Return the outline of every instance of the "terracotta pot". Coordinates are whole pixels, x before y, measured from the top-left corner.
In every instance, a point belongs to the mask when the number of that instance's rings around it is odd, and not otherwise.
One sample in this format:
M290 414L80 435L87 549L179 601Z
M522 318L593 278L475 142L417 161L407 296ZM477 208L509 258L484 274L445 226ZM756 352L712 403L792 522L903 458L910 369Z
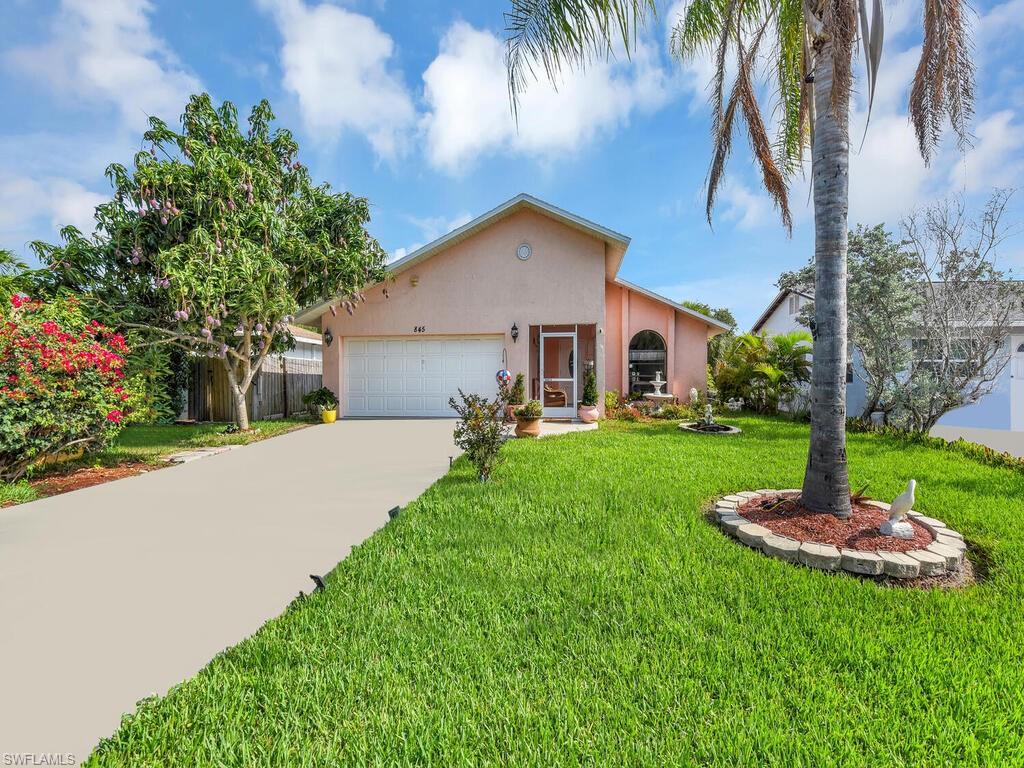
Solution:
M321 413L322 422L326 424L334 423L336 420L337 413L336 409L329 409L331 410L324 409Z
M541 418L527 419L517 418L515 430L516 437L539 437L541 429Z
M597 421L599 417L599 412L596 405L580 405L578 409L578 415L580 420L585 423L593 423Z

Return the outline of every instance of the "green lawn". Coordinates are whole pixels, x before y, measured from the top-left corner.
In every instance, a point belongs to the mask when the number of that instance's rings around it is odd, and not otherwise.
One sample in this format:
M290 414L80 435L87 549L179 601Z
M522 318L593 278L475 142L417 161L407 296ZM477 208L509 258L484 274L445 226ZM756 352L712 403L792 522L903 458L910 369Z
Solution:
M127 427L119 433L112 445L105 450L87 458L86 462L118 463L132 460L157 461L173 453L198 447L246 444L278 435L295 428L310 425L309 419L290 419L264 420L251 422L254 432L225 434L225 430L229 425L222 423L210 423L179 425L133 425Z
M33 480L70 472L84 467L99 466L112 466L135 461L158 464L174 453L192 448L213 446L246 444L276 436L311 423L308 419L284 419L256 421L252 422L253 432L224 434L229 425L224 423L211 423L180 425L131 425L122 430L111 445L101 451L88 454L82 458L40 467L32 476ZM26 480L15 483L0 482L0 507L29 502L38 498L41 492Z
M489 484L479 484L465 460L336 568L325 591L304 600L162 698L145 703L93 757L93 766L191 766L424 764L825 766L1021 765L1024 756L1024 473L982 465L953 452L898 444L873 435L850 435L852 481L884 499L899 493L910 475L919 479L917 509L944 518L975 546L972 557L987 564L985 582L962 591L897 589L789 565L744 548L709 525L700 511L713 496L741 489L799 486L805 457L806 425L742 416L743 435L732 437L681 434L673 424L603 424L599 431L505 446L506 461Z

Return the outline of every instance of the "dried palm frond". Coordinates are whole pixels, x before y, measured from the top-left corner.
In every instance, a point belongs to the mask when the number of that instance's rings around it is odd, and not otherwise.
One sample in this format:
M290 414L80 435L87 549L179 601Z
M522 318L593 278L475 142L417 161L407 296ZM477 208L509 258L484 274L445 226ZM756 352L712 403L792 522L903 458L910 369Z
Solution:
M910 97L909 110L921 154L928 164L940 138L943 118L947 115L958 138L958 146L962 152L970 145L969 121L973 115L974 89L974 65L971 55L971 46L964 16L966 7L962 0L924 0L924 36L921 58L915 75Z
M833 80L830 98L830 104L835 120L844 130L848 124L849 103L853 80L852 69L853 51L856 38L857 22L857 0L826 0L823 22L830 38L833 69Z

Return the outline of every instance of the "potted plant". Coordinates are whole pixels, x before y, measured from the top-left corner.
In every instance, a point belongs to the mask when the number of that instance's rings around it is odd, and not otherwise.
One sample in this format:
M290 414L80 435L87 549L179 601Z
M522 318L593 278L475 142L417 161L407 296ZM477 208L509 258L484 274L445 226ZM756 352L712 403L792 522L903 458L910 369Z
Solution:
M524 405L518 407L515 411L516 422L515 433L517 437L539 437L543 409L540 400L532 400Z
M310 392L303 397L303 401L311 413L319 414L324 423L333 423L336 421L338 400L333 391L326 387L321 388Z
M581 421L585 423L592 423L597 421L599 416L599 412L596 404L597 400L597 395L596 376L594 370L589 370L585 376L583 392L580 405L578 409L578 415Z
M523 373L518 373L515 378L513 385L503 393L505 398L506 405L505 410L506 422L511 423L515 421L515 411L526 402L525 397L525 378Z

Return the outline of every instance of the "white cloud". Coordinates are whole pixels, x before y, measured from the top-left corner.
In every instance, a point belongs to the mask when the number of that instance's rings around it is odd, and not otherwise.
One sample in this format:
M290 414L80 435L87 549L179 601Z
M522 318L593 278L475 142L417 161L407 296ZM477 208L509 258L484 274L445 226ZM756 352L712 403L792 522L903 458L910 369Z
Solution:
M33 231L39 227L45 227L54 232L69 224L74 225L84 233L92 233L94 226L93 212L96 206L107 199L102 195L87 189L79 183L64 178L50 177L36 178L5 172L0 175L0 242L16 248L24 245L26 241L40 236Z
M190 94L201 89L199 81L183 67L164 42L151 32L149 19L153 4L147 0L63 0L54 21L52 38L40 46L15 48L7 54L8 60L19 69L45 80L56 91L69 98L103 106L115 105L125 125L137 129L145 128L148 115L158 116L171 123L176 122Z
M649 112L663 105L669 96L667 75L659 65L657 50L641 42L630 61L597 62L585 71L565 72L556 89L542 77L521 95L518 127L509 107L503 42L495 35L460 21L451 26L442 39L438 55L423 74L428 111L421 121L429 161L436 167L455 174L466 171L480 155L504 151L540 158L573 151L602 133L627 122L634 112Z
M773 209L772 200L763 192L755 192L743 184L728 177L719 189L717 207L722 211L719 217L722 221L735 222L737 229L750 230L771 223L776 225L780 219Z
M270 11L284 40L281 55L285 88L296 95L307 130L320 140L333 141L346 129L366 136L377 155L389 159L401 154L415 120L415 108L399 72L394 67L394 42L371 18L328 4L310 6L299 0L260 0L261 6Z
M422 237L420 241L403 248L396 249L393 256L392 261L399 260L409 253L415 251L430 242L465 225L474 218L470 213L464 211L453 217L438 216L430 217L424 217L406 216L407 220L419 229Z
M974 144L950 170L950 182L956 188L961 188L968 193L990 190L994 187L1012 187L1020 184L1024 176L1024 161L1018 153L1024 145L1024 126L1014 123L1014 113L1008 109L994 114L978 124L974 132L976 137Z

